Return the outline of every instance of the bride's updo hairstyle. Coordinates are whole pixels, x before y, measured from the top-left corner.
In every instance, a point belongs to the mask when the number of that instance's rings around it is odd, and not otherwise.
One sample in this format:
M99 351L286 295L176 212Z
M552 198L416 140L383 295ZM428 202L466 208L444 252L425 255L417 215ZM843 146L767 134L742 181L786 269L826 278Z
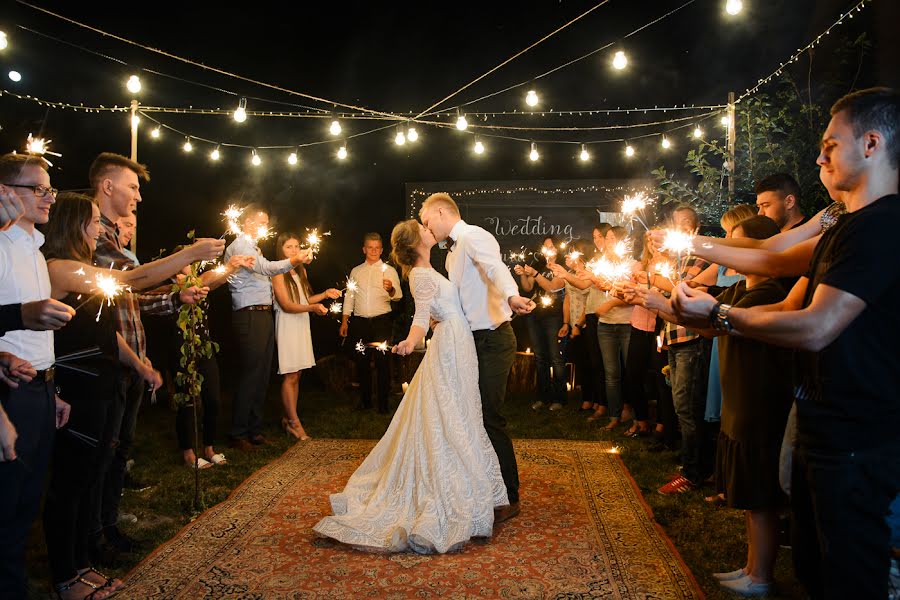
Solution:
M391 258L393 262L401 267L402 276L408 280L409 273L419 258L418 248L421 243L421 239L418 220L410 219L399 223L394 228L391 235Z

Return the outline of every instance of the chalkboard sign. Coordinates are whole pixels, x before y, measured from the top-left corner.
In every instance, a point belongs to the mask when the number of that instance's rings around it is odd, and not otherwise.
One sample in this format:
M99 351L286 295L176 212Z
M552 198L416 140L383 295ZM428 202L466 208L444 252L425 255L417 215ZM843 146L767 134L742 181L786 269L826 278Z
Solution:
M462 218L468 223L487 229L498 241L505 260L513 253L538 250L543 238L550 235L567 242L573 239L591 240L593 227L601 221L620 225L623 217L619 211L623 196L641 191L652 193L652 182L645 180L543 180L537 181L430 182L406 184L408 215L416 219L422 202L434 192L448 192L459 206ZM651 220L653 215L647 214L644 219Z

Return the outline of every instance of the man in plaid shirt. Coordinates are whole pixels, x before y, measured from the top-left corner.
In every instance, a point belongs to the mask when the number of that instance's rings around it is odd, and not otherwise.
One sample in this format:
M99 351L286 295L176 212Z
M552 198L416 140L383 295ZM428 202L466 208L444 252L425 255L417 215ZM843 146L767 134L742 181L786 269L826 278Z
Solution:
M94 264L99 267L115 269L133 269L138 266L123 251L118 238L117 219L132 214L141 200L139 180L149 181L149 174L145 166L117 154L103 153L96 158L90 169L89 175L94 197L101 209L101 230L94 253ZM115 450L106 457L110 462L100 486L101 500L94 515L96 539L98 545L101 535L114 550L130 551L134 542L118 530L119 507L128 457L134 442L137 417L144 393L143 379L128 369L121 378L119 394L105 439ZM132 350L150 366L146 353L146 336L141 320L141 312L160 315L173 314L181 303L195 303L205 296L203 290L192 288L176 294L170 291L124 292L116 298L114 313L118 331ZM171 263L171 274L196 261L215 259L224 249L224 242L217 240L198 240L194 245L163 260ZM148 280L146 287L157 285L159 281Z

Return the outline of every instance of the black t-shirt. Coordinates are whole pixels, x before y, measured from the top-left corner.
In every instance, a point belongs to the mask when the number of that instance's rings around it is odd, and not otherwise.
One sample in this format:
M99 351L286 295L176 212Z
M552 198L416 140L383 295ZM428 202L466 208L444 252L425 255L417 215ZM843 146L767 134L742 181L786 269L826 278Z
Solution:
M900 388L896 379L900 371L900 313L897 306L900 301L900 263L892 252L900 217L900 195L889 195L855 212L844 214L822 237L816 247L808 274L809 280L804 306L809 306L818 285L824 284L851 294L865 301L867 307L831 344L818 353L797 352L798 375L797 397L799 442L807 447L843 450L874 448L895 440L900 429Z
M718 339L719 366L723 399L721 419L721 431L735 441L761 443L765 440L782 439L785 425L792 401L792 351L748 338L724 336ZM788 295L778 280L769 279L746 290L746 281L741 281L728 288L717 297L720 302L743 308L779 303Z

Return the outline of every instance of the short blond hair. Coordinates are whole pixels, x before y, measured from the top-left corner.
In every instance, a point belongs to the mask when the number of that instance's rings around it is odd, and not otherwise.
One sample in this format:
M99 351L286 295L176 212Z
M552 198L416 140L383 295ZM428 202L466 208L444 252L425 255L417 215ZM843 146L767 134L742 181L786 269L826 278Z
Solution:
M742 204L733 207L724 213L720 220L723 227L726 231L732 230L743 221L758 215L758 208L746 204Z
M459 207L447 192L439 192L431 195L423 202L420 210L420 214L427 209L433 207L444 208L452 212L459 217L460 214Z

